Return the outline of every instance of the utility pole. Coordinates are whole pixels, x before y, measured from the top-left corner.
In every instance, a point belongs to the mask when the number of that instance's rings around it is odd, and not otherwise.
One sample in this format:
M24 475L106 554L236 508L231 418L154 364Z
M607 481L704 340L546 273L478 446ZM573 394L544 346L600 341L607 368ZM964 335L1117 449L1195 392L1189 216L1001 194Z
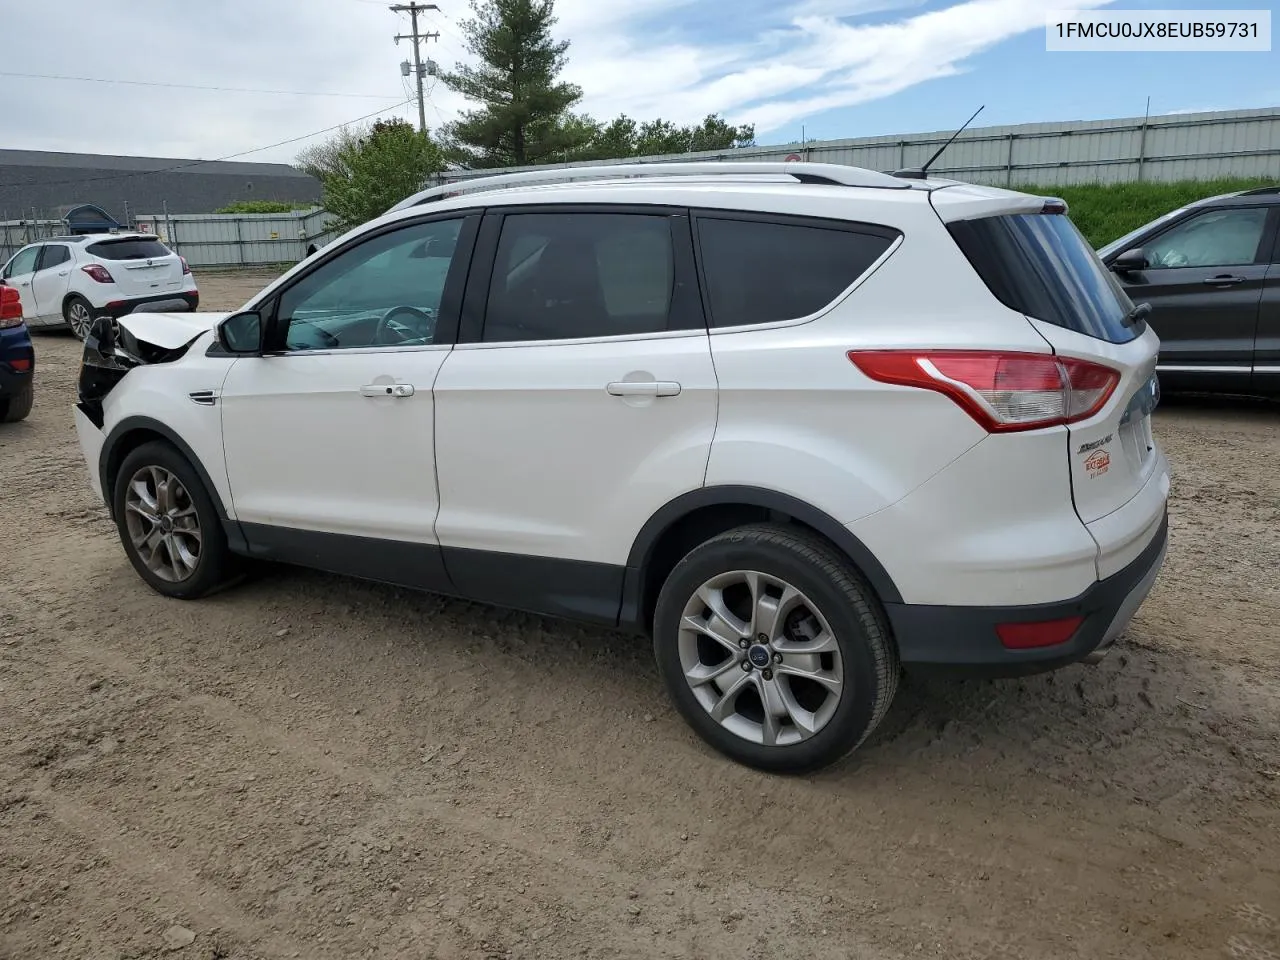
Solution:
M419 33L418 24L418 14L422 11L439 11L439 6L429 3L420 3L414 0L406 4L396 4L389 7L394 12L407 12L411 15L412 31L411 35L397 35L394 40L398 43L402 39L412 40L413 46L413 70L416 82L420 132L426 133L425 108L425 100L423 83L426 70L420 56L420 44L422 40L439 39L440 33Z

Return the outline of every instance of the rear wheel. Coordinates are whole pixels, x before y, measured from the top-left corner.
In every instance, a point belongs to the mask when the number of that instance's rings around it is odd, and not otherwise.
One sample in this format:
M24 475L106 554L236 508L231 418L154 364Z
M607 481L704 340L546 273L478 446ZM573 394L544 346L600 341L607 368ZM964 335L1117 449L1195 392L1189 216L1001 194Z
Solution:
M218 514L194 467L168 443L156 441L140 445L126 456L118 471L113 495L116 523L126 553L137 572L154 590L168 597L192 600L214 591L230 577L232 560Z
M667 690L684 717L709 744L736 760L755 767L782 772L800 772L828 765L859 746L883 717L896 691L900 667L884 617L869 587L843 556L823 539L788 527L764 525L736 529L705 542L678 563L662 588L655 615L655 653Z
M74 335L81 341L86 339L93 321L93 307L86 299L78 295L73 295L65 301L63 313L64 318Z
M20 421L26 418L32 409L34 397L34 384L29 382L16 393L5 399L0 399L0 422L10 423Z

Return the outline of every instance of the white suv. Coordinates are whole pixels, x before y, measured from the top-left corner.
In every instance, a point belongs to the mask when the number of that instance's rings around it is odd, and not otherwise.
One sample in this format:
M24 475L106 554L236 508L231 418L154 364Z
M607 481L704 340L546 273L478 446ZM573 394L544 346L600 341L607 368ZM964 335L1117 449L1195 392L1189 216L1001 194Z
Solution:
M1102 656L1148 593L1165 556L1169 470L1150 433L1158 339L1067 218L1061 201L946 181L907 180L855 168L814 164L707 163L594 168L499 176L423 192L293 267L233 315L133 315L90 335L76 421L93 483L111 509L128 556L146 583L168 597L197 598L227 581L239 556L269 559L651 634L659 668L676 707L707 742L740 761L770 770L812 770L856 748L887 712L903 664L1021 674Z
M185 259L169 250L155 235L132 233L51 237L20 248L0 271L5 284L19 289L25 320L29 328L70 328L77 337L84 340L93 319L100 316L116 318L139 309L195 310L199 303L197 285Z

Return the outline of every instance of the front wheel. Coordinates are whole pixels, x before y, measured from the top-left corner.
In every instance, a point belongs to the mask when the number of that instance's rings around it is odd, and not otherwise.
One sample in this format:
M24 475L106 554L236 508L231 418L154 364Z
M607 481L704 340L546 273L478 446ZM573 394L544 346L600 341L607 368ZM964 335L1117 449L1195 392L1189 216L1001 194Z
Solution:
M180 599L195 599L214 591L230 577L232 560L219 516L195 469L179 452L167 443L157 441L143 444L126 455L118 471L113 496L114 513L121 541L135 570L159 594Z
M654 644L659 668L671 698L695 731L714 748L749 766L780 772L802 772L828 765L855 749L881 721L896 691L900 669L896 651L878 601L852 565L826 540L785 526L762 525L735 529L701 544L675 567L661 590L655 615Z

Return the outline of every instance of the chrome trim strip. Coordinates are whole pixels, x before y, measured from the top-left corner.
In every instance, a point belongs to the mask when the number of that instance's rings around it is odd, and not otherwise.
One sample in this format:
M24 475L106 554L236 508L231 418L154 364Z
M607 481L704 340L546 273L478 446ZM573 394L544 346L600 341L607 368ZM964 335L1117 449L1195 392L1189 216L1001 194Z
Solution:
M1253 369L1249 366L1226 365L1220 366L1202 365L1157 364L1157 372L1182 373L1250 373Z

